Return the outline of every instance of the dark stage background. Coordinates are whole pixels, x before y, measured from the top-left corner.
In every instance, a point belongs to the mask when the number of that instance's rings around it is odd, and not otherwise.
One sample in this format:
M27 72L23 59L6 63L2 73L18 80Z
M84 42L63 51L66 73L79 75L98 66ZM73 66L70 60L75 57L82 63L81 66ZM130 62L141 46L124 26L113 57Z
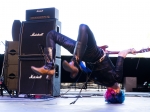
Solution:
M149 84L150 82L150 58L131 58L127 57L126 59L125 57L124 66L124 70L123 68L124 77L136 77L137 79L137 85L143 85L143 83L147 81ZM86 79L85 80L86 74L84 74L79 78L79 77L78 75L78 77L74 79L71 79L69 76L68 78L69 74L70 73L66 72L62 67L61 71L62 75L61 73L61 82L71 82L76 81L80 82L84 82ZM70 61L70 60L72 56L61 56L61 61L65 60ZM115 66L117 59L117 58L118 57L110 57L110 58ZM80 79L78 80L78 78Z
M137 85L143 85L143 84L146 80L149 84L150 82L150 58L131 58L127 57L126 59L125 57L124 66L124 77L136 77L137 79ZM62 83L75 82L75 81L80 82L85 82L86 80L86 74L82 74L81 76L80 79L79 76L80 76L80 74L77 78L73 79L72 80L69 76L69 73L64 70L62 66L61 67L61 81ZM4 54L0 54L0 70L2 71L3 62ZM64 60L70 61L70 60L72 56L61 56L61 63ZM110 57L110 58L115 65L117 58L115 57ZM79 77L79 79L79 81L78 79Z

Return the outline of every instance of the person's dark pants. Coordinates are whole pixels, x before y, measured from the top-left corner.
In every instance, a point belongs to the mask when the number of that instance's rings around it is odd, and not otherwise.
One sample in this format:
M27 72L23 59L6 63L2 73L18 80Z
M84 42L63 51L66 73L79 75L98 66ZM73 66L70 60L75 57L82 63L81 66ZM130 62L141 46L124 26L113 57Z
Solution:
M82 59L83 61L94 62L98 60L103 54L102 50L100 50L97 46L97 42L96 44L95 38L92 32L88 26L84 24L81 24L79 27L79 31L77 41L70 38L64 35L53 30L48 33L46 39L46 43L47 47L51 47L55 49L56 47L56 43L60 45L61 46L62 46L66 49L72 54L74 53L74 50L76 42L78 41L79 42L83 43L84 45L88 45L87 46L86 50Z

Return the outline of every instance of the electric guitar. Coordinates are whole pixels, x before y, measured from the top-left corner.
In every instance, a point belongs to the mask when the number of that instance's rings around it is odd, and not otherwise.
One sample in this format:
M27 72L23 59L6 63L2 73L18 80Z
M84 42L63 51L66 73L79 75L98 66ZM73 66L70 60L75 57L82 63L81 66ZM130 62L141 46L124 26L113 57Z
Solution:
M110 54L117 54L121 51L109 51L105 49L109 47L106 45L103 46L99 46L99 48L103 49L104 51L108 51L105 53ZM138 51L134 52L137 53L142 53L149 52L150 50L150 48L145 48L147 49L142 49Z

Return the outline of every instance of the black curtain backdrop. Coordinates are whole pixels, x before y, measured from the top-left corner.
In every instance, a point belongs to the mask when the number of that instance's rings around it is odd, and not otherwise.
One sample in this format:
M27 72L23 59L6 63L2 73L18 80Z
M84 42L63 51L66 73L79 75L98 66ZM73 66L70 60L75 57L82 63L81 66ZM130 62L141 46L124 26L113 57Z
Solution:
M124 77L136 77L137 79L137 85L144 85L142 84L146 81L150 83L150 58L133 58L127 57L126 59L125 57L124 63L124 67L123 71ZM83 82L86 80L86 74L82 74L82 75L79 79L79 81L78 79L79 75L77 78L73 79L72 80L69 76L69 73L64 70L62 66L61 71L61 82L70 82L74 81ZM70 61L70 60L72 56L61 56L61 61L65 60ZM118 57L110 57L110 58L114 65L116 64L117 58Z

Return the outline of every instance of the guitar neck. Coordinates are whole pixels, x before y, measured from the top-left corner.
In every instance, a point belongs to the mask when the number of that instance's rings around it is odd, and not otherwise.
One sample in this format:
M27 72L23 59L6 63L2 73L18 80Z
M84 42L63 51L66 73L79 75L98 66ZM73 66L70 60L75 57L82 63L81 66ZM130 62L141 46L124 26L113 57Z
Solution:
M107 51L107 54L118 54L120 52L118 51ZM142 53L144 52L138 51L134 52L137 53ZM130 52L129 54L131 54Z
M134 52L137 53L142 53L149 52L150 50L150 48L145 48L147 49L142 49L138 51ZM107 51L107 54L117 54L121 51ZM99 48L103 49L105 51L107 47L108 49L108 46L106 45L102 46L99 46ZM129 54L131 54L130 52Z
M107 51L107 54L118 54L120 52L118 51Z

